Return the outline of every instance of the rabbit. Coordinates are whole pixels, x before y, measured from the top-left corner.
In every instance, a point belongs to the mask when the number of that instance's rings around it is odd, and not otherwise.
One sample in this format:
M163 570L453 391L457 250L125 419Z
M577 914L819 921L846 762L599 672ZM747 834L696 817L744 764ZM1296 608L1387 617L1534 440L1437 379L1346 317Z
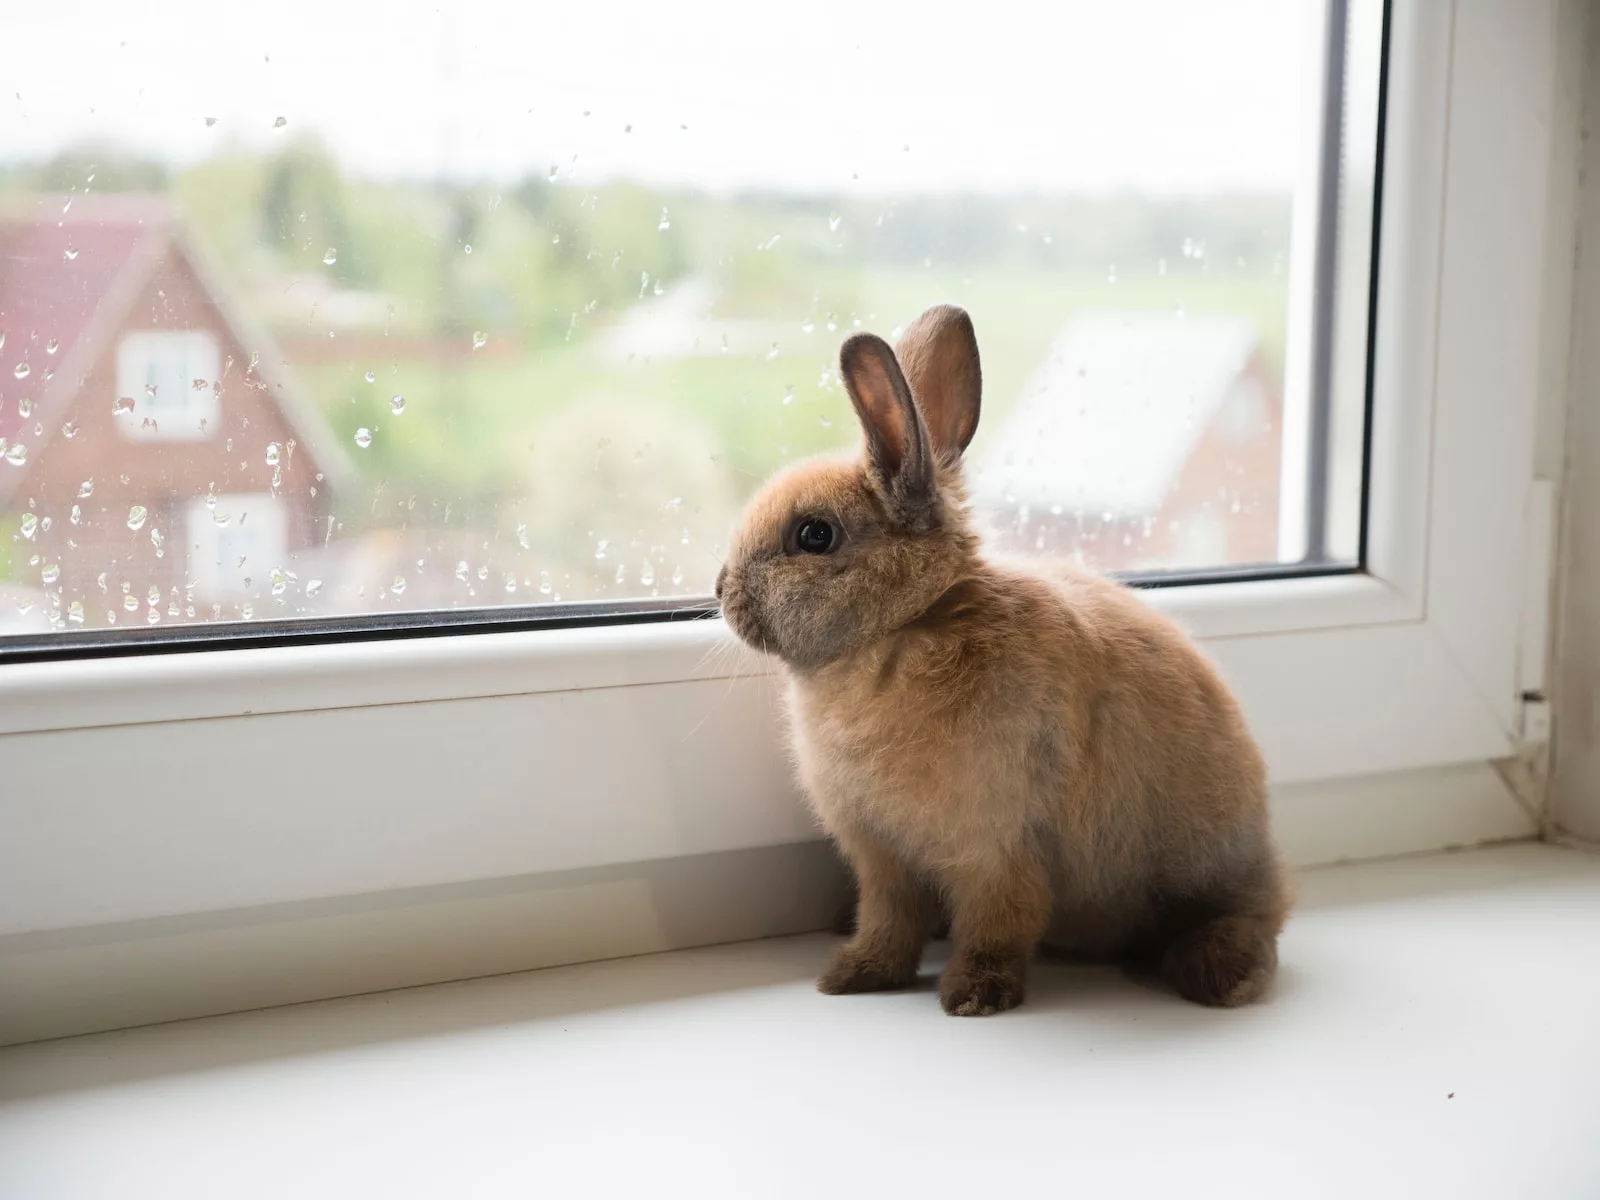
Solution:
M840 374L866 439L860 456L810 459L780 472L749 505L715 584L723 615L738 638L782 663L797 776L818 818L853 870L859 895L853 930L817 983L829 995L901 988L914 982L928 937L947 916L954 945L938 986L943 1010L962 1017L994 1014L1023 1003L1029 962L1040 948L1146 967L1184 998L1210 1006L1238 1006L1260 997L1276 974L1278 937L1291 902L1269 825L1264 761L1229 690L1185 633L1123 585L1069 565L1008 564L986 556L968 512L961 459L979 424L982 370L972 321L961 308L937 305L920 315L893 348L870 332L851 335L840 349Z

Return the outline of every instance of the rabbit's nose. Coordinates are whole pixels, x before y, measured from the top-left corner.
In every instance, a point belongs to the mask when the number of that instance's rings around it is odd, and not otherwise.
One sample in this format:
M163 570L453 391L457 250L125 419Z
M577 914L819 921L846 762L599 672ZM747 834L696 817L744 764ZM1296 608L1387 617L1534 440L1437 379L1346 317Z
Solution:
M724 566L719 569L715 582L714 591L716 597L719 601L723 598L724 587L727 575L727 568Z

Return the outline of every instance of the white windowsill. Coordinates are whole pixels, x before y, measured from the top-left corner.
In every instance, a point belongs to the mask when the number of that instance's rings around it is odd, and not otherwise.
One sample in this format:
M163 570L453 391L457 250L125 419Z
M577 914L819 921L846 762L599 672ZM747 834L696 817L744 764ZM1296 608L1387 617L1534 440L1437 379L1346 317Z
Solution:
M0 1194L24 1196L422 1196L512 1194L760 1196L1031 1194L1237 1196L1574 1196L1592 1194L1600 1163L1591 1121L1600 1107L1600 1039L1592 1019L1600 989L1600 859L1541 845L1325 869L1304 877L1302 906L1285 934L1281 983L1268 1003L1236 1012L1202 1011L1098 968L1044 966L1023 1011L981 1022L944 1018L929 987L894 996L825 998L810 986L829 940L807 937L653 956L208 1019L0 1051Z

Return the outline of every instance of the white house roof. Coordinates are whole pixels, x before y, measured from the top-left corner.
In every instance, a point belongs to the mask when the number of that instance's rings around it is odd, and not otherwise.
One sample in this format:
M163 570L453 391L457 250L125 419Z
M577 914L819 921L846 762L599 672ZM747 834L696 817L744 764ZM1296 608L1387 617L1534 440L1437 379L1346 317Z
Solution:
M989 510L1025 505L1123 517L1150 516L1158 511L1201 437L1225 401L1258 344L1253 322L1237 317L1129 311L1091 313L1074 317L1063 329L1006 420L969 463L976 503Z

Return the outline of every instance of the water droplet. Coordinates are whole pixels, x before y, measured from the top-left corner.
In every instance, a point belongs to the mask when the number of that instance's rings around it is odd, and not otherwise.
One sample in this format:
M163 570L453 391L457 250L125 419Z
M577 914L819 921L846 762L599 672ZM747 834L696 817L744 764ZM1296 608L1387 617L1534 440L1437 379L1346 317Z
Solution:
M647 587L653 587L655 580L653 565L647 559L639 575L639 581L642 586Z
M47 354L53 356L58 352L60 344L58 339L52 338L47 341L45 348Z
M82 600L74 600L69 603L67 618L72 624L82 624L85 619L85 612Z
M598 541L595 553L595 560L602 561L606 559L609 545L609 540L603 538Z
M402 594L406 589L407 584L404 576L396 575L393 580L390 587L390 591L396 595Z
M126 611L132 612L137 610L139 606L139 601L137 597L130 594L124 596L123 607Z
M147 601L149 605L154 606L159 605L161 598L161 594L159 586L153 584L149 586L147 594Z
M396 394L391 397L390 406L392 414L399 415L405 411L406 403L404 396L400 394Z
M516 531L516 535L519 546L525 551L531 548L526 524L518 524Z
M286 117L282 116L278 116L275 120L273 126L275 129L284 127L287 123Z
M132 505L129 511L126 524L129 529L136 531L143 527L148 517L148 511L143 505Z
M79 498L87 498L92 495L94 488L94 482L92 478L81 481L77 494Z
M553 163L549 168L547 177L548 181L553 182L557 179L559 172L559 166Z
M660 216L658 226L658 231L666 231L670 229L671 225L667 208L663 207Z
M791 385L784 387L781 398L781 405L786 406L791 405L795 397L795 388Z
M14 466L21 466L26 462L28 453L25 445L19 443L10 447L5 454L7 462Z
M1117 283L1117 269L1114 263L1109 266L1108 273L1108 283L1113 284Z
M324 265L331 266L337 262L338 253L335 247L330 246L326 250L322 261Z
M372 444L373 436L371 430L366 427L361 427L356 430L354 437L355 444L362 449L368 448Z
M18 410L19 416L25 419L31 416L33 411L34 403L32 397L21 397L18 402Z
M278 442L271 442L266 446L265 457L265 462L271 466L276 466L280 463L281 453L281 448Z
M828 220L828 227L831 232L835 232L839 229L842 219L840 215L836 213L830 213Z
M64 437L69 440L73 439L79 431L79 427L75 422L67 421L61 427L61 432Z
M158 623L161 618L161 614L157 608L151 607L147 612L146 617L147 623L152 625Z
M287 589L288 580L279 568L273 568L270 573L270 591L273 596L282 595Z
M123 396L116 399L113 404L113 415L125 415L132 412L135 406L135 401L133 397L129 396Z
M27 378L31 372L31 368L28 362L24 361L18 363L15 367L13 373L14 377L19 380Z
M781 239L781 234L775 234L764 242L758 244L756 248L759 251L766 251L771 249L776 246Z
M681 587L684 581L684 573L681 566L675 566L671 579L672 586Z
M504 589L509 594L515 593L517 589L517 580L515 574L507 572L504 578Z
M73 261L78 257L79 251L74 247L70 246L63 251L63 260L69 262Z
M539 574L539 580L538 589L541 594L548 595L552 592L552 581L548 570L541 570Z
M487 564L479 567L476 573L479 580L484 581L488 579L489 571Z
M205 127L213 127L217 122L218 118L214 116L208 116L204 118Z
M25 513L21 519L20 524L20 532L24 538L31 539L35 537L38 526L37 517L32 513Z
M323 580L314 578L307 581L304 592L307 597L313 597L319 593L323 585Z
M825 324L826 330L831 333L837 331L838 326L835 314L830 312L827 317Z
M464 254L471 255L473 251L471 244L464 244Z
M56 583L60 575L60 568L58 564L51 563L45 566L41 570L41 578L44 584L49 585Z
M219 527L225 527L229 525L231 521L231 515L225 512L215 511L213 515L214 524Z
M768 361L776 359L780 353L780 344L777 342L773 342L765 356Z
M150 539L158 557L164 556L164 537L159 528L152 527Z
M368 370L364 377L366 382L374 384L376 376L374 371Z
M202 391L210 386L209 382L202 378L194 378L192 381L192 387L194 391Z

